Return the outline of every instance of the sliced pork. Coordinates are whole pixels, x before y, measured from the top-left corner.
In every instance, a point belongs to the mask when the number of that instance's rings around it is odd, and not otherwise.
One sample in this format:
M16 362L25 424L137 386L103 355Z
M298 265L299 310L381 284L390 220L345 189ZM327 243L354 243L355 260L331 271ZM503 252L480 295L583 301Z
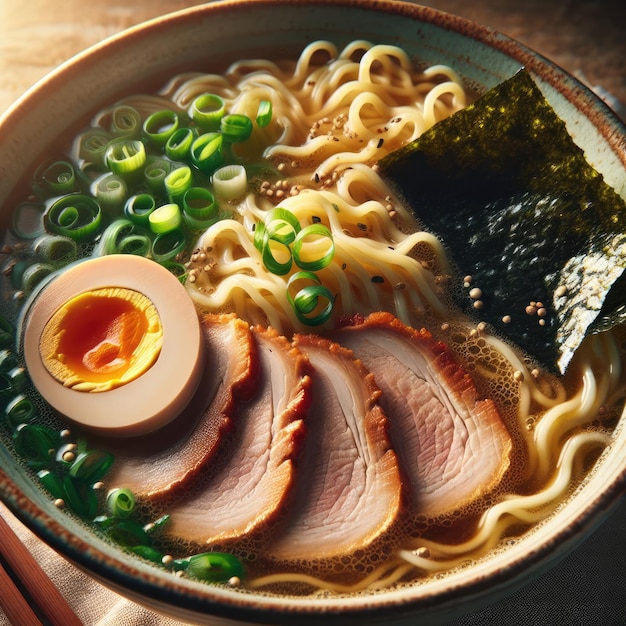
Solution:
M299 465L294 497L288 516L277 537L270 545L268 551L272 560L287 568L305 563L309 570L330 574L370 569L387 556L393 539L392 529L400 517L403 505L403 489L395 451L391 449L387 429L387 420L377 401L380 393L366 369L339 345L313 335L298 335L293 344L308 357L314 368L312 393L313 400L308 419L308 433Z
M436 342L426 330L416 331L387 313L375 313L337 333L337 339L357 356L373 374L383 393L380 402L390 421L390 436L400 459L401 466L410 481L413 514L431 517L441 516L458 509L491 490L498 484L509 465L509 456L512 445L510 436L492 400L480 400L475 386L470 376L454 359L450 350L440 342Z
M253 329L259 359L258 388L253 398L241 405L236 420L236 426L228 443L212 468L184 498L167 504L165 508L172 518L167 531L174 536L184 536L188 541L215 546L225 546L234 540L252 542L272 531L272 523L280 515L289 499L294 482L294 459L299 453L304 435L304 421L311 399L307 360L287 340L271 330Z
M203 330L206 346L206 361L204 373L196 393L182 414L163 428L149 435L125 440L109 440L101 445L115 455L115 462L107 477L107 482L112 485L128 487L139 497L145 500L153 500L176 492L188 483L214 456L224 436L232 427L232 416L239 402L252 395L257 386L257 366L256 348L248 324L232 315L207 315L203 320Z

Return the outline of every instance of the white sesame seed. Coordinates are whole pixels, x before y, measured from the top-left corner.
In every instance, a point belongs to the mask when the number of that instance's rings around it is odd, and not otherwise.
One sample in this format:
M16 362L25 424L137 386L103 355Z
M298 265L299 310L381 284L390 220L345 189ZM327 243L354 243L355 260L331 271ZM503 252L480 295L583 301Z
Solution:
M502 317L502 322L506 324L508 324L510 323L512 318L511 317L510 315L506 315Z
M469 295L471 299L477 300L481 298L483 294L481 289L475 287L470 290Z

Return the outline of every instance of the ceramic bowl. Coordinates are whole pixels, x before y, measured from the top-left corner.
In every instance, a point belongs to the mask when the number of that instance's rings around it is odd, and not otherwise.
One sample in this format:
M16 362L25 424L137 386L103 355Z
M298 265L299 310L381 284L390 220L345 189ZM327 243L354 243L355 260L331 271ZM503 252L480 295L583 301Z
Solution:
M542 57L509 38L465 20L411 3L345 0L228 0L195 7L159 18L117 35L73 58L40 82L12 107L0 122L0 204L4 223L16 185L37 162L40 146L50 145L79 126L105 103L110 103L125 94L160 87L167 77L186 69L211 69L216 58L223 64L240 57L296 55L306 42L319 38L330 39L340 46L355 38L397 44L425 63L444 63L453 66L471 87L483 92L526 66L591 162L619 192L626 198L626 146L624 126L588 89ZM441 623L513 591L530 577L549 568L582 541L605 518L621 496L626 480L626 415L616 429L615 442L599 460L594 471L576 495L536 531L478 565L409 589L348 597L309 597L289 599L242 593L185 580L140 561L105 542L53 506L0 442L0 496L14 513L52 547L105 584L136 601L181 619L211 624L234 623L317 624L414 623Z

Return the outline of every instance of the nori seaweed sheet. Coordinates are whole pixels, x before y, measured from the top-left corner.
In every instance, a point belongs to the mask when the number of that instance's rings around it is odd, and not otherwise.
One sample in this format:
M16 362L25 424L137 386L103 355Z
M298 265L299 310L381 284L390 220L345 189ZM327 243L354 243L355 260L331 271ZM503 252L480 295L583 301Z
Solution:
M441 238L461 275L472 275L472 285L481 288L483 307L477 315L468 296L458 299L460 307L490 324L551 370L565 372L573 354L587 334L626 322L626 204L586 160L582 150L573 142L564 125L525 69L486 93L473 104L438 123L412 143L380 160L379 172L412 209L423 226ZM525 313L530 302L541 302L548 312L541 327L538 316ZM508 314L512 321L505 325L501 319Z

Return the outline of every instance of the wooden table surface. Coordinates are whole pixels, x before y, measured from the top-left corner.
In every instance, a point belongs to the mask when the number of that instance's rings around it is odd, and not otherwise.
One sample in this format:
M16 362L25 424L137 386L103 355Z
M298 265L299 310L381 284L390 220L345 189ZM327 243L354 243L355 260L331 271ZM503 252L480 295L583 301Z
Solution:
M623 32L626 21L626 2L620 0L450 0L434 0L421 3L469 18L515 38L542 54L602 93L606 92L618 102L610 101L616 109L626 104L626 37ZM59 64L85 48L128 27L152 17L201 3L191 0L46 0L0 0L0 113L30 86Z

